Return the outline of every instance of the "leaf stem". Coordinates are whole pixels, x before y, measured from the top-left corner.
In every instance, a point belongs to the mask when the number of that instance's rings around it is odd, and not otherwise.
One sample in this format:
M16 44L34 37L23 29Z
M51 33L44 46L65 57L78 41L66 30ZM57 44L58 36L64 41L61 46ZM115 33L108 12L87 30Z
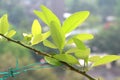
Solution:
M43 56L47 56L53 58L55 57L51 57L53 56L44 52L42 52L31 47L22 43L22 42L12 39L0 33L0 36L4 37L6 40L7 38L7 40L22 46L37 53L38 54ZM89 75L85 72L83 72L77 69L65 62L60 61L62 64L66 66L71 70L81 74L86 77L90 80L97 80L95 79Z

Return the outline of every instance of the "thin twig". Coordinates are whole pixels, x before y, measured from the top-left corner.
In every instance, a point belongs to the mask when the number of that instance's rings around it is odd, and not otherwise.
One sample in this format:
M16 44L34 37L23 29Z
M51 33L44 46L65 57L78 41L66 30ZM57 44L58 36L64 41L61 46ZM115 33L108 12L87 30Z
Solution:
M71 70L81 74L84 76L85 76L90 80L97 80L95 79L89 75L85 72L79 70L75 68L67 63L63 62L60 63L63 63L65 65Z
M52 56L46 53L44 53L31 47L26 45L19 41L9 38L6 36L2 34L0 34L0 36L4 37L6 40L7 38L7 40L20 45L30 50L34 51L34 52L43 56L48 56L48 57Z
M6 36L0 33L0 36L4 37L6 40L7 38L7 40L20 45L28 49L33 51L38 54L43 56L47 56L53 58L55 57L52 57L52 55L42 52L31 47L26 45L19 41L9 38ZM86 77L90 80L97 80L95 79L89 75L85 72L83 72L77 69L65 62L60 61L62 64L66 66L71 70L81 74Z

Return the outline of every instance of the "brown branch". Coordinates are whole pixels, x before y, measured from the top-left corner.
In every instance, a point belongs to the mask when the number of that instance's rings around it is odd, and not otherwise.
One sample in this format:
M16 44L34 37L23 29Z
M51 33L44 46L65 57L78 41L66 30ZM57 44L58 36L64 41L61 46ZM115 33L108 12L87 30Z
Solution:
M7 38L7 40L22 46L28 49L33 51L38 54L43 56L47 56L53 58L55 57L51 57L53 56L46 53L42 52L31 47L26 45L19 41L9 38L4 35L0 33L0 36L4 37L6 40ZM62 64L66 66L71 70L81 74L86 77L90 80L97 80L95 79L89 75L85 72L83 72L77 69L65 62L60 61Z
M71 70L81 74L81 75L85 76L90 80L97 80L95 79L89 75L85 72L79 70L75 68L67 63L63 62L60 63L62 63L66 66Z
M7 40L20 45L30 50L34 51L34 52L43 56L47 56L50 57L52 56L46 53L44 53L31 47L26 45L19 41L9 38L2 34L0 34L0 36L4 37L6 40L7 38Z

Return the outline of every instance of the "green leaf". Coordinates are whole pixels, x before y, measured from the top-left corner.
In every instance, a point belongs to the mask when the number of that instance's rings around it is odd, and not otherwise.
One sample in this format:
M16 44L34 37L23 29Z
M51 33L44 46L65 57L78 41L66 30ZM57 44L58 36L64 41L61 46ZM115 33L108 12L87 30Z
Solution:
M38 20L35 19L33 22L32 27L32 32L33 36L35 36L39 34L41 34L41 26L38 21Z
M78 64L79 63L77 59L71 55L67 54L56 54L58 55L54 55L53 57L61 61L71 64Z
M25 41L29 43L31 40L33 36L32 35L32 34L23 33L24 38L24 42Z
M60 26L61 26L60 20L58 18L50 9L42 5L41 8L43 13L45 17L45 22L49 23L48 24L49 27L51 23L53 21L57 23L59 27ZM42 17L43 17L43 16L42 15Z
M93 66L94 67L106 64L116 60L120 59L120 56L114 55L107 55L103 57L94 63Z
M88 48L84 49L86 50L78 50L75 54L75 56L81 59L86 59L84 60L88 59L90 53L90 49Z
M80 11L82 12L77 12L73 14L64 21L62 28L63 31L64 29L65 34L70 32L80 25L85 21L89 14L89 12L87 11Z
M47 62L52 65L59 66L62 64L57 60L56 59L45 56L46 57L44 57Z
M78 48L82 50L86 50L86 46L81 40L74 38L73 39L73 40L77 47Z
M49 37L50 35L50 31L43 33L42 36L42 41L43 41Z
M78 34L74 36L68 40L67 44L69 44L73 43L73 38L76 38L82 41L90 40L94 38L95 37L91 34Z
M84 59L86 61L87 61L90 53L90 49L88 48L84 49L86 50L81 50L77 48L71 48L73 49L69 49L66 53L65 51L66 54L70 53L74 53L77 58Z
M79 34L74 37L82 41L89 40L93 39L95 37L91 34Z
M5 35L10 38L14 36L16 33L16 31L15 30L11 30Z
M45 16L43 12L35 10L34 9L34 14L36 14L45 24L49 25L49 22L47 21Z
M65 52L66 54L71 53L75 53L79 51L81 49L76 48L72 48Z
M99 56L91 56L89 59L90 62L95 62L101 59L101 57Z
M8 32L9 27L8 16L7 14L6 14L2 16L0 20L0 33L4 34Z
M56 49L58 48L51 42L47 40L44 40L43 43L45 46Z
M40 34L37 35L32 37L31 44L34 45L35 45L41 42L42 40L42 35Z
M63 32L62 31L61 27L55 22L51 22L51 24L50 28L51 34L53 41L60 51L61 50L64 48L65 42L65 36Z
M36 35L32 37L31 41L32 45L38 44L39 43L43 41L49 37L50 36L50 32L48 30L48 32L41 34Z

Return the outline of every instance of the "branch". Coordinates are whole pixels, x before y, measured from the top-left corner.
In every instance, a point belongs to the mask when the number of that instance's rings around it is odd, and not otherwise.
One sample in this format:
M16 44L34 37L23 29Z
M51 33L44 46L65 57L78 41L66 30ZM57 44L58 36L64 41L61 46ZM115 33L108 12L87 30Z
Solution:
M22 43L22 42L9 38L6 36L0 33L0 36L4 37L6 40L7 38L7 40L22 46L28 49L33 51L38 54L43 56L47 56L53 58L55 57L51 57L53 56L46 53L42 52L31 47ZM85 72L83 72L77 69L65 62L60 61L62 64L66 66L71 70L81 74L86 77L90 80L97 80L95 79L89 75Z
M0 34L0 36L4 37L6 40L7 38L7 40L20 45L30 50L31 50L40 55L45 56L51 57L52 56L46 53L44 53L31 47L26 45L19 41L9 38L2 34Z
M63 62L60 63L62 63L66 66L71 70L83 75L84 76L88 78L90 80L96 80L96 79L92 77L85 72L79 70L75 68L67 63Z

